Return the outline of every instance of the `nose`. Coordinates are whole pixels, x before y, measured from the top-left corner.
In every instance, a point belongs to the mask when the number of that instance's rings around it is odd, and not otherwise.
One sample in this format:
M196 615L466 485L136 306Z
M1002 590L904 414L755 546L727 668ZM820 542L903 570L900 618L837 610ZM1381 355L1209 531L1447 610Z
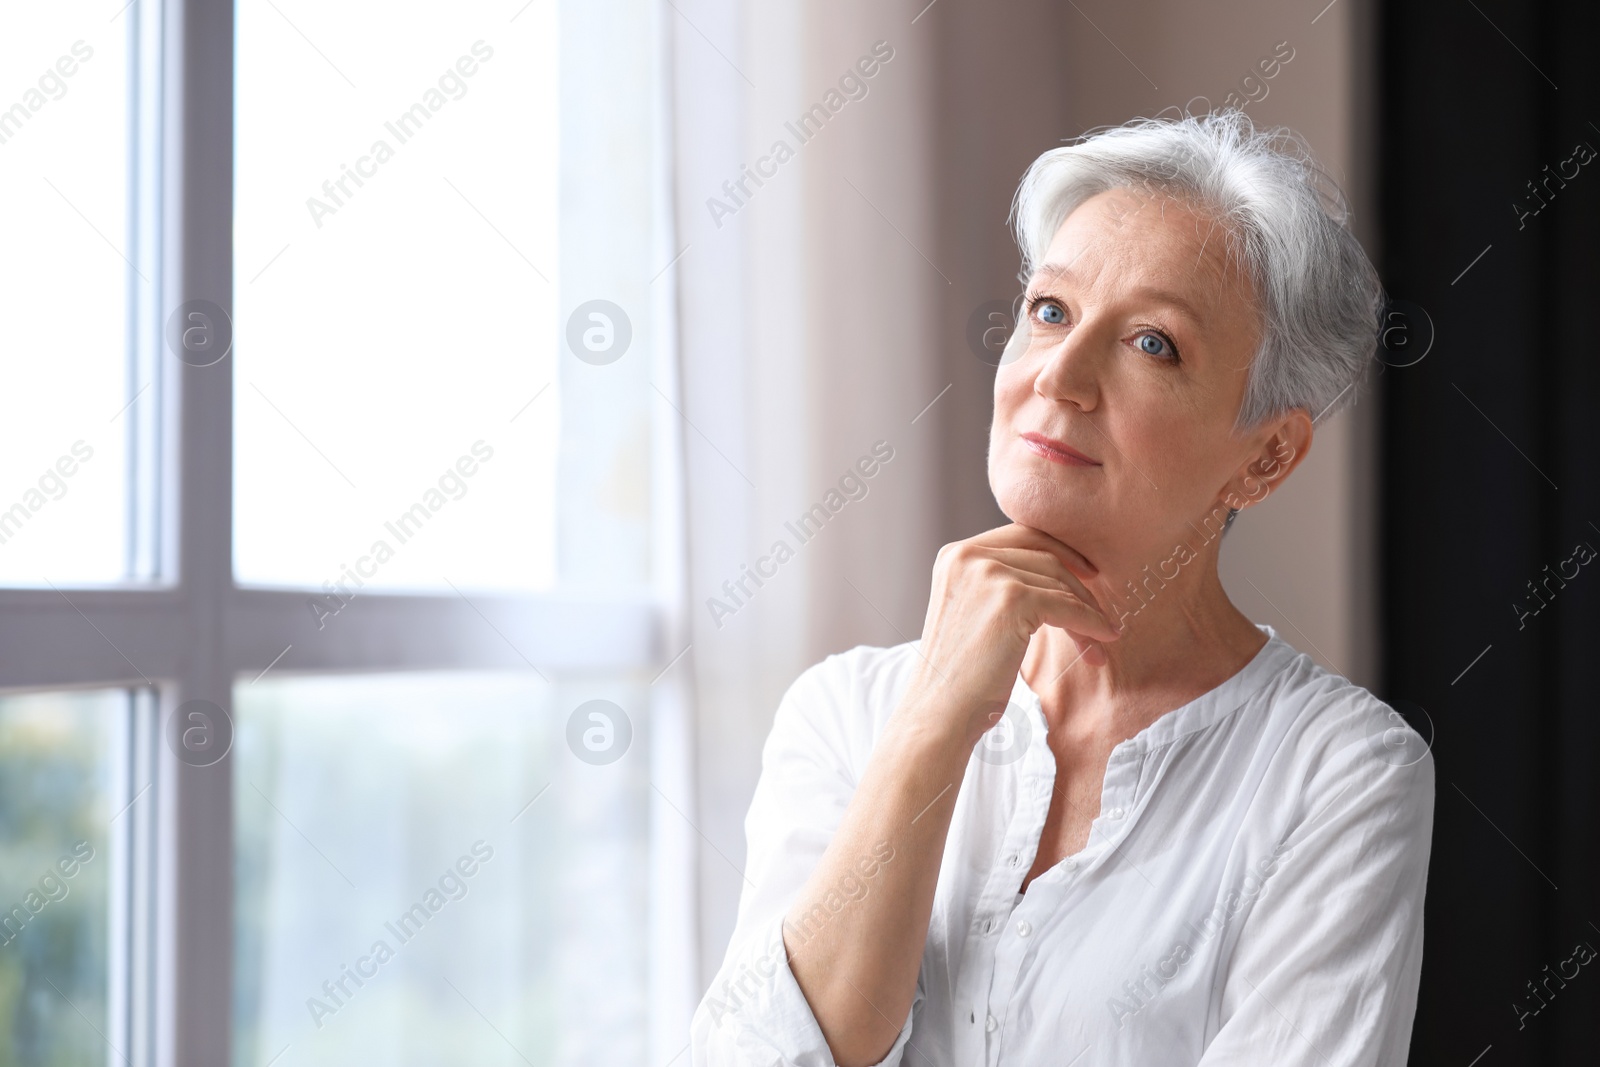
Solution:
M1036 395L1051 401L1075 404L1082 411L1090 411L1098 404L1101 354L1106 344L1092 320L1085 320L1069 330L1052 345L1038 354L1039 362L1033 385Z

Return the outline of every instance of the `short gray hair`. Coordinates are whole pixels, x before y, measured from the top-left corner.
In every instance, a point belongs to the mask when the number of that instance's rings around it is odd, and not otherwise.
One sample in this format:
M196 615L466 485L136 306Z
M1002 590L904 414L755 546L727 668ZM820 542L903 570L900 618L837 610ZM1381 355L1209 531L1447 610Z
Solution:
M1257 129L1244 111L1228 109L1205 114L1141 119L1091 132L1068 145L1046 151L1030 166L1016 194L1012 217L1023 258L1023 282L1038 266L1060 226L1075 207L1098 193L1122 187L1175 196L1216 217L1228 234L1228 249L1241 262L1254 286L1264 330L1250 366L1245 395L1234 427L1240 431L1298 407L1319 419L1351 399L1375 352L1386 298L1376 271L1348 226L1349 204L1335 181L1315 161L1304 139L1284 128Z

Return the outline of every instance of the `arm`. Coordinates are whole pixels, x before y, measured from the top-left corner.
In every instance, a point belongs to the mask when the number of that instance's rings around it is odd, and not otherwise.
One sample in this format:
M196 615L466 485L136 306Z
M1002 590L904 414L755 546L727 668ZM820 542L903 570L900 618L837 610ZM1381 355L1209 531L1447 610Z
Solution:
M832 1067L835 1060L791 971L781 929L785 913L832 841L856 788L858 753L870 743L868 722L863 724L854 684L858 675L853 652L831 657L803 672L782 698L763 751L762 769L746 819L747 859L737 921L726 958L696 1012L691 1029L692 1061L698 1067ZM871 889L881 866L894 864L896 856L873 855L828 904L839 909ZM897 1053L884 1061L898 1064Z
M922 708L903 702L890 718L841 825L786 916L782 931L790 967L840 1067L879 1063L893 1044L911 1008L928 930L936 883L958 789L974 743L928 727ZM852 884L862 857L893 857L878 867L865 892L834 912L840 885Z
M1004 711L1031 636L1041 625L1052 624L1084 636L1081 643L1115 640L1117 633L1067 565L1091 575L1094 569L1073 550L1037 530L1013 524L946 547L939 554L917 668L904 696L890 717L836 832L787 914L782 932L790 969L840 1067L876 1064L891 1051L913 1004L944 847L962 778L974 745ZM829 908L830 895L854 876L859 860L877 850L889 850L895 859L881 866L871 890L835 912Z

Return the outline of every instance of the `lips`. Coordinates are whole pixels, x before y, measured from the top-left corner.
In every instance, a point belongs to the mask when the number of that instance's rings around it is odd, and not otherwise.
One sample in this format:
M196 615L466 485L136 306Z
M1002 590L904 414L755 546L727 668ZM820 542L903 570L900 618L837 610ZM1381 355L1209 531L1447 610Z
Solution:
M1079 467L1099 467L1101 463L1062 442L1034 432L1029 432L1019 435L1030 450L1044 458L1063 465Z

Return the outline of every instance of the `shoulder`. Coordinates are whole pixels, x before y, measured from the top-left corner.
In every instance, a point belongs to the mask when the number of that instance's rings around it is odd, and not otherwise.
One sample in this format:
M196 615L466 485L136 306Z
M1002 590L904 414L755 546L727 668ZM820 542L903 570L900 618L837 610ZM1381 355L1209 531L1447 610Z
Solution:
M1418 820L1424 827L1431 822L1435 773L1431 751L1432 727L1423 709L1408 704L1401 710L1289 646L1290 655L1272 680L1268 694L1270 733L1277 745L1272 758L1282 776L1301 783L1303 816L1310 816L1327 805L1381 809L1384 819Z
M1405 706L1413 717L1424 716L1422 732L1400 710L1341 675L1322 667L1307 655L1287 646L1291 654L1274 678L1270 695L1271 713L1296 753L1306 759L1325 758L1336 750L1357 746L1388 765L1430 762L1431 727L1420 708Z
M851 769L851 778L858 776L878 736L910 680L919 655L919 642L914 641L886 647L861 645L828 656L802 671L785 693L779 705L763 756L768 760L797 746L822 746L832 751L840 763Z
M886 703L891 711L908 681L919 654L917 640L888 647L861 645L828 656L804 670L791 685L784 698L785 704L796 702L807 706L819 703L837 706L853 703L858 709L869 713L881 710Z

